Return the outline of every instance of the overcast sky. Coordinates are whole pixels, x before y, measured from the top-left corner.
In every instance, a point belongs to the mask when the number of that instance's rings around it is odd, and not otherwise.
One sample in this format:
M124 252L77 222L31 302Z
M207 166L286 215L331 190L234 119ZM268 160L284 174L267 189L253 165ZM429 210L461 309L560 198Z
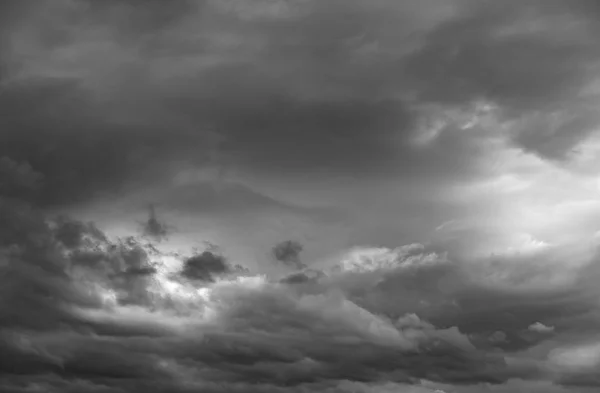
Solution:
M600 386L600 255L600 43L600 2L590 0L7 0L0 5L0 158L0 181L5 219L2 248L22 250L18 277L55 294L48 300L14 285L1 308L2 345L21 362L16 366L0 360L0 383L16 392L44 391L111 392L141 391L304 392L592 392ZM142 257L164 267L134 266L144 279L115 284L112 276L87 265L116 257L130 274L129 257L110 255L115 238L138 234L151 204L168 238L155 240L160 251ZM166 277L187 261L182 255L207 242L215 243L225 260L203 261L202 279ZM34 220L24 202L44 217L65 214L96 226L74 225L79 240L69 243L55 226ZM271 247L286 239L301 243L300 264L272 260ZM88 275L100 304L82 300L79 269L84 258ZM64 286L36 271L58 258ZM87 241L99 242L94 252L113 256L81 257L93 248ZM11 250L1 268L14 269ZM53 241L35 243L40 232ZM35 191L21 192L35 178ZM47 322L32 323L35 312Z

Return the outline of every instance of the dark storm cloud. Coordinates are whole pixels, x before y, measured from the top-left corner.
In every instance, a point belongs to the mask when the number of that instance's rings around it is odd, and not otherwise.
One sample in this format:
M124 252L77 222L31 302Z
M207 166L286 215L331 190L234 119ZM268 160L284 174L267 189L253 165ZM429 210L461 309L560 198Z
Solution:
M52 180L43 200L49 203L94 196L94 191L112 190L129 180L132 173L158 177L166 162L183 161L202 163L213 146L207 146L207 132L217 132L224 141L222 149L234 162L271 171L276 168L296 171L315 170L353 172L384 168L396 154L397 143L412 133L414 116L404 101L378 92L394 81L402 68L380 72L378 64L386 59L353 66L357 47L344 44L374 26L387 8L373 10L359 3L333 3L332 8L310 3L281 16L276 13L261 17L247 17L242 3L232 2L233 8L194 2L179 6L157 1L152 3L120 2L88 6L86 2L59 2L49 7L44 24L36 24L42 11L32 6L12 33L9 49L4 52L11 60L10 77L3 78L2 149L39 167ZM91 48L96 64L82 52ZM269 12L269 4L259 4L258 11ZM106 54L93 50L96 44L105 47ZM68 50L75 54L74 59L60 55ZM231 44L238 48L239 56L231 52ZM202 65L215 59L216 66Z
M325 6L313 4L284 16L237 20L235 27L256 39L260 49L252 51L252 40L234 36L236 44L254 54L250 61L209 70L209 83L199 81L205 93L189 97L196 113L199 104L207 109L205 116L224 134L235 154L256 165L309 169L311 165L324 170L361 170L389 168L390 164L423 164L402 144L414 136L416 113L412 110L425 103L463 106L478 100L486 100L499 106L510 120L535 114L542 119L516 130L515 143L548 157L560 157L588 133L595 119L581 93L590 82L600 54L595 44L595 21L573 10L569 2L544 3L532 1L510 7L498 6L487 3L455 2L457 11L442 19L414 42L406 38L420 26L389 30L388 23L405 23L392 2L369 5L356 2L334 2ZM409 15L429 6L408 3L403 10ZM177 101L185 112L186 103ZM307 164L304 152L312 158ZM361 167L354 166L360 156ZM397 38L393 44L388 33Z
M155 182L182 164L206 166L217 148L222 160L237 166L274 173L385 173L403 171L456 176L471 171L472 162L461 151L466 142L453 141L433 158L415 150L409 142L417 135L418 108L429 103L464 107L479 99L498 105L509 119L537 115L512 136L516 144L546 156L560 157L588 133L595 117L578 96L599 56L592 33L593 21L568 2L528 2L508 7L464 1L397 4L393 2L257 2L253 7L241 2L108 2L100 4L83 2L57 2L48 7L45 23L35 24L43 10L28 4L12 31L4 56L11 60L9 77L3 78L2 149L39 167L52 180L42 199L48 203L79 200L103 191L115 191L133 180ZM221 143L209 142L216 132ZM461 139L455 131L445 138Z
M84 198L92 197L103 191L116 191L133 179L127 176L134 172L139 176L145 173L147 179L156 179L164 173L166 152L173 154L173 141L165 134L117 126L85 111L77 94L77 88L60 83L44 81L41 85L32 84L19 88L9 88L0 95L3 132L0 137L0 148L3 154L28 162L40 169L47 180L39 197L41 203L49 204L77 202ZM180 137L176 142L178 146L185 141Z

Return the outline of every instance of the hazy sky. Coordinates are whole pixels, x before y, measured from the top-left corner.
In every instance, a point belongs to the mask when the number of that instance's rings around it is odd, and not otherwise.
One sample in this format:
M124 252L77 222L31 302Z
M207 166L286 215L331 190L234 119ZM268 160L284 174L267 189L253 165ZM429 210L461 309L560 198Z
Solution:
M0 6L0 155L28 165L43 179L30 202L45 214L65 213L94 223L110 237L135 234L151 203L169 228L169 239L160 243L164 250L186 250L213 241L230 261L247 269L244 278L227 278L186 288L217 317L173 316L160 307L136 309L118 302L115 309L77 307L79 317L117 326L93 337L74 328L18 326L5 334L23 331L40 342L23 351L64 364L62 373L27 358L19 370L0 361L0 379L14 391L29 391L18 376L33 374L46 389L104 392L149 391L148 377L165 371L165 391L366 392L592 392L600 386L600 290L596 285L600 276L600 113L600 1L587 0L4 0ZM146 355L120 366L138 370L120 378L94 364L64 372L67 355L79 349L57 350L65 336L82 342L81 358L90 359L128 351ZM272 245L289 238L303 244L302 259L315 276L276 264L269 255ZM145 324L165 342L154 344L128 330ZM203 334L218 337L207 343L197 338ZM175 265L179 260L163 257L161 263ZM188 354L185 343L201 353Z

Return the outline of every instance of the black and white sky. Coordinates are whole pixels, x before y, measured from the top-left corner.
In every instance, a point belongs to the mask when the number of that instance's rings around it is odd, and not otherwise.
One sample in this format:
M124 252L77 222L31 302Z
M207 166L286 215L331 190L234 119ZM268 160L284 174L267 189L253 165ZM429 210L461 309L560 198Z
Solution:
M588 393L600 389L600 42L600 1L588 0L2 0L0 7L0 353L0 387L3 392L233 392Z

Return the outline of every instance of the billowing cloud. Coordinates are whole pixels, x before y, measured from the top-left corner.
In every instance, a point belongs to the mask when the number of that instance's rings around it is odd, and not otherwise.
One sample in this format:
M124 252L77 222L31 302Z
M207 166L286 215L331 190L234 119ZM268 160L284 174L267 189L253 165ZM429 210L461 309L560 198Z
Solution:
M599 245L600 235L598 100L598 5L588 0L509 1L435 0L392 1L241 0L123 1L56 0L51 2L7 1L0 5L0 348L0 390L64 392L414 392L592 392L599 387ZM160 205L160 217L152 210L142 225L142 237L132 236L140 208ZM224 248L196 247L204 241L215 242Z
M410 391L435 391L434 386L477 387L493 390L512 381L540 379L565 385L595 385L593 336L579 346L563 341L580 329L581 318L597 312L595 278L598 272L595 262L586 264L568 285L542 291L535 288L518 290L510 276L490 277L492 270L474 269L472 262L452 260L444 253L416 244L395 248L354 248L337 263L294 283L232 267L212 250L188 258L168 255L134 238L111 240L93 225L62 217L48 221L34 206L3 196L1 209L10 220L3 220L4 244L3 262L2 347L12 361L2 363L4 389L39 386L49 391L71 389L118 391L126 390L215 391L249 390L264 391L367 391L397 387ZM532 282L545 272L539 271L523 278ZM191 274L192 270L205 272L200 278ZM389 387L381 386L382 380L389 381Z

